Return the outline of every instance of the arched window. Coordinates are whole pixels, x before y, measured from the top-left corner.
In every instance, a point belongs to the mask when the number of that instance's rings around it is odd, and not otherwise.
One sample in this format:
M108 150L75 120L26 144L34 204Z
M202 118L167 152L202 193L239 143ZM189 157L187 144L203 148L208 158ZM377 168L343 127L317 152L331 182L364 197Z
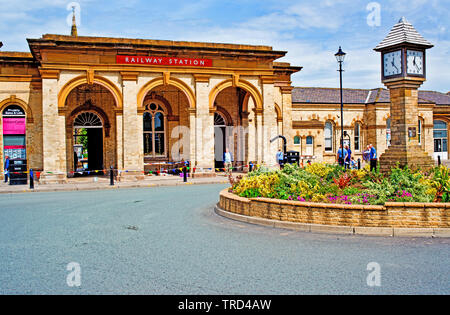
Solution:
M301 138L299 136L295 136L294 139L294 145L300 145L301 143Z
M325 124L324 134L325 140L325 151L328 152L332 152L333 150L333 124L329 121L328 120Z
M358 122L355 123L354 134L354 150L356 151L360 151L360 130L361 132L360 123Z
M152 100L145 106L145 111L143 115L144 147L144 155L148 157L162 157L166 156L166 138L165 134L166 130L166 112L163 106L158 101Z
M386 121L386 142L388 148L391 144L391 120L389 117Z

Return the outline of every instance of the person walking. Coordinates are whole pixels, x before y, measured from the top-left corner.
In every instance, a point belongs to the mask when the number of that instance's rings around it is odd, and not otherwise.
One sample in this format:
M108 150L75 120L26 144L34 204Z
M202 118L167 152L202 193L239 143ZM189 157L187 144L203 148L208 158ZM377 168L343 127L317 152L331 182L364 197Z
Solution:
M337 162L338 162L340 166L344 167L344 164L348 153L341 145L337 153Z
M363 160L365 163L369 163L370 159L369 160L370 152L370 145L367 145L366 149L363 153Z
M279 165L281 170L283 168L284 164L284 154L281 149L279 149L276 156L277 162Z
M7 183L8 181L9 173L8 168L9 170L10 161L9 156L7 156L5 157L4 168L4 182Z
M351 157L352 152L348 145L346 145L345 148L347 152L347 155L345 159L345 169L350 169L350 164L352 156Z
M224 154L224 163L225 171L227 175L231 175L232 171L232 158L231 154L228 149L227 147L226 150Z
M370 163L370 171L376 171L377 169L377 153L375 148L371 143L370 145L370 151L369 155Z

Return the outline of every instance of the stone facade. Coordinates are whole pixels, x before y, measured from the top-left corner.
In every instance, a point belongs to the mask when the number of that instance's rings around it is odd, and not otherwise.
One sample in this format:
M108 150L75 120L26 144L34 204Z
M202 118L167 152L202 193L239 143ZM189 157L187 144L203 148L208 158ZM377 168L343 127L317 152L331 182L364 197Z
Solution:
M26 149L29 168L42 172L42 182L62 181L74 174L73 151L74 121L80 113L89 112L99 117L102 125L102 170L113 166L125 177L142 178L143 172L151 170L153 163L190 161L192 171L199 173L214 173L220 160L214 118L216 113L224 119L226 127L225 146L229 147L240 170L245 170L249 162L276 167L275 155L282 142L269 142L274 136L285 135L288 150L299 151L305 160L334 162L340 136L340 101L336 96L339 90L320 88L294 88L291 84L291 75L303 69L275 61L287 53L264 46L241 45L53 35L45 35L39 39L28 39L31 53L0 52L0 112L11 105L19 105L26 113ZM344 126L356 158L361 158L364 149L370 142L376 146L380 155L387 149L386 124L389 118L390 102L389 93L384 89L362 90L345 89L344 94ZM450 96L434 92L419 92L418 115L422 122L421 147L431 155L433 150L433 119L450 120ZM144 116L153 104L158 104L164 114L164 149L161 154L144 152ZM154 56L184 60L184 65L120 63L118 56ZM332 125L330 150L325 150L325 125ZM198 67L187 64L191 60L210 60L210 66ZM0 160L4 161L3 132L0 132ZM356 138L360 148L354 151ZM0 131L4 121L0 118ZM150 137L157 137L155 130Z
M227 126L226 147L231 145L236 164L242 169L250 162L272 166L276 166L275 155L278 147L277 143L271 144L269 140L278 134L280 120L275 98L287 109L290 105L279 87L290 87L290 75L302 69L274 62L287 53L264 46L162 41L53 35L45 35L41 38L28 40L32 54L22 53L0 52L0 99L2 110L11 105L20 105L27 112L27 151L28 167L41 172L42 182L62 181L78 172L74 165L74 122L81 113L90 113L101 120L102 165L98 171L114 166L122 175L141 177L151 164L161 162L180 162L188 160L198 173L214 173L217 167L217 144L215 140L214 115L219 114L225 118ZM150 135L144 130L143 119L155 103L163 114L163 131L158 133L155 126ZM140 64L119 62L119 56L135 56L137 61L146 56L158 56L157 60L176 60L178 65L164 64ZM193 67L198 60L207 60L211 65L202 67ZM144 149L144 139L154 141ZM284 129L289 129L290 122L285 122ZM243 147L236 146L236 142L243 143ZM164 150L155 148L164 145ZM0 159L4 158L2 149Z

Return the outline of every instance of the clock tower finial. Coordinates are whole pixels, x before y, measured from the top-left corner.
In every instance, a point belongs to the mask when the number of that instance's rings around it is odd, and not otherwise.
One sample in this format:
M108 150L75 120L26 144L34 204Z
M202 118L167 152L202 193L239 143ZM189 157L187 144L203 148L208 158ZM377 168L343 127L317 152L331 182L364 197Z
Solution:
M75 14L75 6L72 6L73 17L72 18L72 23L71 36L77 37L78 36L77 32L77 28Z

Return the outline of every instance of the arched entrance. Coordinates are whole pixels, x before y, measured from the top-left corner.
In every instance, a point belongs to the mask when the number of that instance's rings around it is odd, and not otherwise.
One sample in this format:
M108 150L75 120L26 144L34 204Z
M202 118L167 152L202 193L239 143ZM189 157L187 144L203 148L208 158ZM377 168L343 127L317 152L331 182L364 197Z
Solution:
M224 116L217 112L214 115L214 141L215 139L214 145L215 167L217 169L222 169L224 166L224 155L226 147L226 128L227 124Z
M224 164L223 161L225 149L228 149L233 159L233 164L238 170L242 170L243 166L247 164L249 148L249 137L250 133L249 126L249 103L253 105L255 102L249 102L251 95L244 88L230 86L221 90L215 95L214 104L214 112L215 166L217 168L222 169Z
M83 174L84 175L102 175L101 171L112 166L116 168L121 157L118 156L118 149L116 141L117 137L117 109L114 96L108 89L101 85L95 84L83 84L76 87L68 94L63 111L66 115L66 146L67 168L68 176Z
M73 128L73 139L74 173L81 172L84 174L87 171L99 171L104 169L103 164L103 124L100 118L96 113L90 112L82 112L75 118Z

